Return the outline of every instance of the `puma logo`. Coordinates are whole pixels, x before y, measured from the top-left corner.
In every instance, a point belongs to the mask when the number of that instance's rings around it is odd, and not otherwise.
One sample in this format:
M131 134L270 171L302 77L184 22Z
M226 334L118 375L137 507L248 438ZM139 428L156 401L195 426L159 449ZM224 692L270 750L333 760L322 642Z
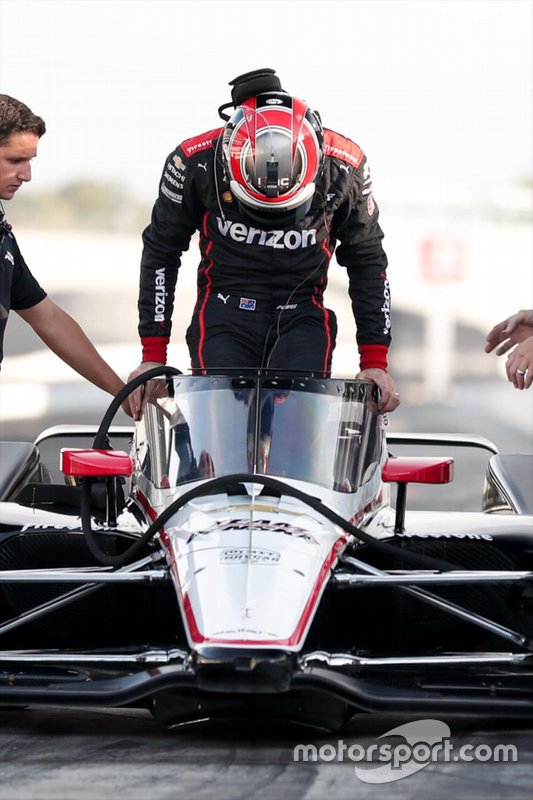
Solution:
M229 294L225 297L219 292L217 295L217 299L221 299L225 305L230 296Z

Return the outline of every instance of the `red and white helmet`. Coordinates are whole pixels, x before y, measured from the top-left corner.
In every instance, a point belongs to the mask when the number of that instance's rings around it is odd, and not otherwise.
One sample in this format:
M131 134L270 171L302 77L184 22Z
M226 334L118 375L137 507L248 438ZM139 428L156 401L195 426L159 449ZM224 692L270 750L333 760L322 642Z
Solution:
M271 213L291 211L305 205L308 209L315 190L315 182L321 165L323 137L320 119L304 102L280 91L262 93L245 101L238 107L225 126L222 145L226 164L230 178L230 187L237 200L249 209L267 217Z

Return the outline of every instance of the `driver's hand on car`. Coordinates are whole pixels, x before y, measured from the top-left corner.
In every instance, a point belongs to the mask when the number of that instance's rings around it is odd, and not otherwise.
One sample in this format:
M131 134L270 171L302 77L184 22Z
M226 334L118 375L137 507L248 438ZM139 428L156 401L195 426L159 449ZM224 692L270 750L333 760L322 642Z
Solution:
M144 407L150 398L146 394L144 385L132 392L124 402L123 407L126 412L126 406L129 405L131 415L135 421L141 420ZM150 370L157 367L163 368L165 365L158 362L142 362L136 369L132 371L128 377L128 383L137 377Z
M390 374L384 370L377 368L368 368L363 370L356 375L356 380L363 380L370 381L376 384L380 391L380 396L378 404L378 412L383 413L392 412L400 403L400 395L396 384Z

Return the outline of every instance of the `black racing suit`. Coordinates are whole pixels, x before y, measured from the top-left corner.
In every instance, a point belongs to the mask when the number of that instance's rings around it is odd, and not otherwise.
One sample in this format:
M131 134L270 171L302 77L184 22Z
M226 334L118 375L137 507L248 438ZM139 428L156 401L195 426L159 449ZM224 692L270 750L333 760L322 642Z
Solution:
M46 294L34 277L25 263L10 226L6 222L2 213L0 213L0 364L3 358L3 342L5 329L10 309L20 310L32 307L44 299Z
M253 222L237 203L230 190L221 155L221 128L184 141L167 159L149 226L144 230L139 299L139 331L143 347L143 361L166 362L166 348L170 335L176 280L182 252L188 249L192 236L198 230L201 255L197 279L198 295L187 337L193 370L230 367L267 367L328 372L336 335L336 315L322 305L329 264L338 241L336 259L347 268L362 368L375 367L386 369L390 332L390 296L386 275L387 259L381 243L383 235L378 222L378 209L373 199L370 174L364 154L356 144L338 134L325 130L324 161L311 207L304 218L277 228Z

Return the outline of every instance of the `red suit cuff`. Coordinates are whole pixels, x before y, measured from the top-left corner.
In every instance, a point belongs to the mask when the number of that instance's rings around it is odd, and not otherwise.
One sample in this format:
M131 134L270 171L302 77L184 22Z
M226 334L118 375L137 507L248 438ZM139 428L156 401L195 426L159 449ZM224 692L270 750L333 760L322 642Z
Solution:
M386 371L387 367L388 345L372 344L368 345L360 345L358 349L360 354L360 368L361 370L373 368L381 369Z
M155 336L153 337L145 337L141 338L141 342L143 350L142 362L154 362L166 364L167 352L167 348L169 341L169 337L161 337Z

